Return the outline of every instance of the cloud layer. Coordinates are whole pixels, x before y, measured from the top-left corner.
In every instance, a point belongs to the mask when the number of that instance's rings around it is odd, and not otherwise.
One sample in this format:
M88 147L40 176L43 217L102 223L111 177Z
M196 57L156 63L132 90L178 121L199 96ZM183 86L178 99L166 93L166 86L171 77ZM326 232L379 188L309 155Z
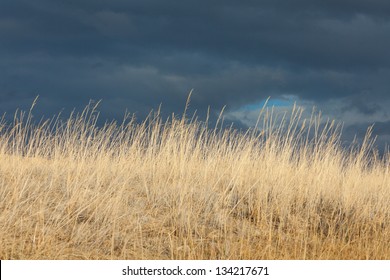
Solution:
M209 105L216 111L224 105L237 116L245 114L245 105L258 103L269 96L276 99L295 101L306 106L316 106L331 117L344 121L350 134L375 122L378 127L376 131L383 139L390 134L390 86L388 82L390 75L390 1L349 0L245 1L213 0L202 3L198 1L159 1L155 0L133 1L118 0L106 1L95 0L57 1L49 0L21 1L2 0L0 4L0 111L13 112L17 107L26 108L38 94L42 98L37 108L42 114L51 115L61 109L83 108L90 99L104 99L101 108L107 118L122 116L126 108L143 116L162 102L165 111L182 112L188 91L195 88L191 106L204 113Z

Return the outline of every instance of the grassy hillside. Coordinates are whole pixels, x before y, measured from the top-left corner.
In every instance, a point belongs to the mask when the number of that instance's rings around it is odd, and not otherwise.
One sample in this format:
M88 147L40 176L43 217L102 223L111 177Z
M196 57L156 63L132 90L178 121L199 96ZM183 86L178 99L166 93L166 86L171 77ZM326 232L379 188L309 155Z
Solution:
M89 106L81 115L72 115L65 121L55 119L34 124L28 114L18 113L12 126L3 121L0 125L0 259L390 259L390 188L389 153L380 158L371 146L369 131L364 143L360 147L341 149L339 127L330 122L322 125L318 114L305 121L301 119L301 110L294 109L291 116L281 119L265 109L260 113L258 127L245 132L211 126L194 118L171 118L163 121L158 113L152 113L141 125L129 117L121 124L111 123L99 128L96 124L97 112Z

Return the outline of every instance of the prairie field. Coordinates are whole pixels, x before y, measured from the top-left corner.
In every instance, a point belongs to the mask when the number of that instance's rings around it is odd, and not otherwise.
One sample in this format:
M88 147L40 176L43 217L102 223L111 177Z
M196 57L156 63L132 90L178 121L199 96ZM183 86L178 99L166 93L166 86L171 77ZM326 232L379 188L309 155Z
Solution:
M3 120L0 124L0 259L390 259L390 155L388 151L379 155L375 148L370 129L362 143L345 147L341 140L342 127L331 121L322 121L320 114L313 113L310 118L303 119L301 109L295 108L287 116L277 117L271 108L261 110L256 126L244 132L222 123L222 114L217 123L210 124L208 119L201 121L193 115L174 116L163 119L158 110L139 123L132 115L125 115L123 122L111 122L97 126L98 113L96 107L89 106L82 113L35 122L30 113L16 112L13 123Z

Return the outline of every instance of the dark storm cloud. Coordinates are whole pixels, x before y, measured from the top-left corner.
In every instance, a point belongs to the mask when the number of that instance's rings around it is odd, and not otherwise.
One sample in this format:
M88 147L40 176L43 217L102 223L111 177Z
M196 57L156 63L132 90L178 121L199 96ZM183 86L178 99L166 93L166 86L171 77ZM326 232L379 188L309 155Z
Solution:
M382 135L390 130L387 125L390 120L387 109L390 104L390 85L388 81L390 74L390 1L349 0L243 1L221 0L199 1L182 1L74 0L64 1L42 0L1 0L0 7L0 110L12 111L17 107L27 107L39 93L41 110L46 114L52 114L63 108L83 107L90 99L103 99L102 109L107 117L120 117L126 108L142 115L162 103L166 111L182 112L187 93L191 88L195 89L191 106L204 112L208 105L217 110L226 104L232 110L238 110L242 106L257 102L269 96L282 99L291 98L303 103L315 105L337 118L348 117L351 125L358 125L353 119L383 122Z

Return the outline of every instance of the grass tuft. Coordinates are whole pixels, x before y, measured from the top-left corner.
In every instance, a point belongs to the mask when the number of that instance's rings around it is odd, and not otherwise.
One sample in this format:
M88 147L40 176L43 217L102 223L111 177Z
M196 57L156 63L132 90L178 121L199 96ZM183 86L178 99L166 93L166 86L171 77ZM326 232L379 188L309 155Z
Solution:
M344 149L340 142L341 127L332 122L322 122L319 114L313 114L310 119L302 120L302 109L294 108L290 116L279 118L270 110L262 109L256 127L244 132L218 125L212 128L194 118L170 118L163 121L158 112L152 113L140 124L127 115L123 123L106 123L102 128L97 125L98 113L95 106L90 105L80 114L73 113L66 121L59 118L34 123L30 113L16 112L12 126L2 120L0 124L0 259L390 259L390 195L389 152L380 158L372 145L370 128L362 145Z

